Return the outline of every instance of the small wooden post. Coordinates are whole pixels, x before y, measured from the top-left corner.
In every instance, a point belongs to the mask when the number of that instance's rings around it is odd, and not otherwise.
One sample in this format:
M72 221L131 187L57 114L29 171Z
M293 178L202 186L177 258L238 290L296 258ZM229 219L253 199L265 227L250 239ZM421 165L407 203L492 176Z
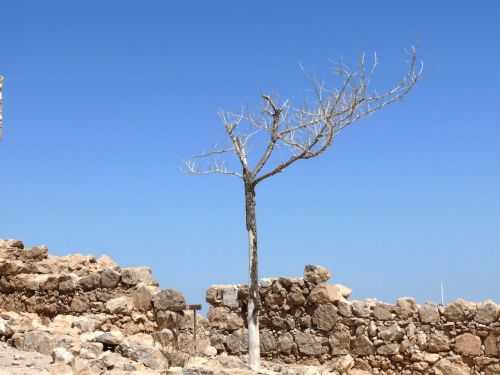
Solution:
M194 316L193 325L193 333L194 351L196 354L197 350L197 311L202 309L200 308L202 308L201 304L195 304L191 305L186 306L191 310L193 310L193 318Z

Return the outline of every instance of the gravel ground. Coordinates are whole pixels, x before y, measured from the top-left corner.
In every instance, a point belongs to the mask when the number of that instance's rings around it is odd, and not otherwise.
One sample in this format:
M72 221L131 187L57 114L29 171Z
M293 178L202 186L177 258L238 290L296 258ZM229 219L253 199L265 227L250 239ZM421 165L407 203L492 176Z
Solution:
M41 375L48 374L47 370L50 366L51 358L48 356L40 354L41 353L20 351L4 343L0 342L0 375Z

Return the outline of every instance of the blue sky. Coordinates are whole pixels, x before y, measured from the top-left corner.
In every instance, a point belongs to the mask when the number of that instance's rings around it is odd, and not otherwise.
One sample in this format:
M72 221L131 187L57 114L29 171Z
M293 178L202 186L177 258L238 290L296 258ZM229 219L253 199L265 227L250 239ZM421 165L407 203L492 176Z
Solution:
M375 297L389 302L402 295L414 295L419 301L440 299L440 282L445 281L447 299L463 297L477 301L490 297L500 302L500 112L498 86L500 79L500 7L496 1L442 1L349 3L337 1L244 1L135 1L37 2L17 0L0 2L0 74L5 75L5 132L0 147L2 178L0 201L0 238L21 238L30 245L45 243L55 255L78 252L110 255L123 265L151 265L162 286L181 289L192 303L202 302L209 284L246 281L247 259L241 183L228 177L190 177L179 172L182 161L225 137L216 113L221 109L257 108L260 93L273 92L300 102L309 86L299 66L326 77L333 60L353 61L362 51L378 53L380 64L375 86L384 89L404 72L404 49L415 43L425 64L424 78L407 99L346 130L325 157L293 166L288 172L265 182L258 189L258 219L262 276L301 275L305 263L320 263L332 269L334 280L353 287L355 297Z

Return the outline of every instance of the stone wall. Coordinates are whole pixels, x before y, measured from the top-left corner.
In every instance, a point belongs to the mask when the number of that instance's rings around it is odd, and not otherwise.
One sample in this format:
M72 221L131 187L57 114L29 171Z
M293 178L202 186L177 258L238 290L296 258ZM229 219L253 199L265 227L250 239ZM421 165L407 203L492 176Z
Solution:
M0 339L19 349L60 357L59 352L66 351L66 358L78 359L81 366L92 368L91 374L113 369L161 370L172 364L182 364L187 358L192 346L193 313L186 310L186 301L181 293L172 289L161 290L149 267L119 267L108 255L98 258L76 254L65 256L49 256L47 246L35 246L27 250L21 240L0 240ZM201 333L199 341L208 342ZM205 325L200 321L201 330Z
M499 354L500 350L500 306L490 301L475 303L458 300L446 306L429 303L418 305L413 298L401 298L393 305L374 300L348 301L352 290L342 285L326 284L330 277L329 271L319 266L306 266L304 276L300 278L276 278L261 280L261 315L260 319L261 351L264 357L289 363L299 362L326 365L341 372L354 368L350 373L399 374L500 374ZM211 343L219 352L240 355L247 352L245 320L247 291L247 285L216 285L207 290L206 299L211 306L208 313Z

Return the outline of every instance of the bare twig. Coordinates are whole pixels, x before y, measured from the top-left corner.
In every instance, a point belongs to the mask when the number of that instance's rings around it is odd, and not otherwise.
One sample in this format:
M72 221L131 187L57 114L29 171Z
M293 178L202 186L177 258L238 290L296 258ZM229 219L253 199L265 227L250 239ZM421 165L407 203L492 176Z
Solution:
M219 149L215 148L205 153L196 156L186 166L190 174L212 174L216 173L244 178L246 182L255 185L264 180L283 171L297 161L314 158L325 152L332 144L335 137L339 132L361 119L401 99L408 94L422 76L423 64L418 64L415 47L408 52L410 58L407 72L402 79L389 89L380 93L370 90L370 83L378 64L378 56L374 54L372 63L368 64L366 57L363 53L358 61L356 68L352 69L342 63L336 65L333 73L343 81L338 88L330 88L322 81L312 78L315 103L311 106L293 107L288 100L281 104L269 95L262 95L263 105L260 115L242 112L237 114L226 112L220 114L228 137L231 142L231 147ZM241 165L241 173L228 170L222 161L212 160L205 169L199 168L196 160L222 156L228 153L235 154ZM267 133L267 139L263 145L263 153L255 159L255 165L251 167L248 156L248 145L252 137L261 132ZM287 159L276 162L273 153L278 148L290 149L292 155ZM241 129L244 122L253 130ZM271 160L276 163L273 167Z

